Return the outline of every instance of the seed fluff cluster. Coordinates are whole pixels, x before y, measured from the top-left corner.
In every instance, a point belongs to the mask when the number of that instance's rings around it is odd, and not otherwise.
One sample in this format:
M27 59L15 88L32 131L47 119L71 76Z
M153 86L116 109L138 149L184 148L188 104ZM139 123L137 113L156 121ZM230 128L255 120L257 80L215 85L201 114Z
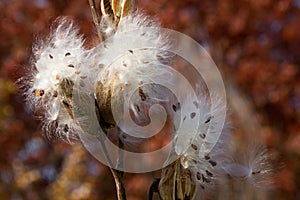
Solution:
M101 27L106 36L106 40L92 48L88 49L84 47L84 40L74 22L66 18L59 18L48 37L44 40L38 40L33 47L32 67L28 76L23 79L26 89L27 102L36 110L40 110L44 113L43 118L43 125L47 134L56 136L68 141L78 139L78 135L81 130L73 111L79 108L72 99L74 90L79 91L95 98L100 110L100 120L104 121L107 129L115 124L112 113L102 112L101 108L108 105L116 107L119 115L123 115L123 106L127 107L131 112L136 120L137 124L143 124L150 120L143 110L158 102L165 105L169 114L176 116L181 111L182 118L181 125L187 129L180 130L180 134L174 136L175 140L173 154L179 158L175 174L168 174L168 167L174 167L175 165L166 166L163 170L163 175L161 183L161 188L172 179L175 187L182 186L181 195L177 194L180 198L194 191L186 185L193 184L199 185L203 189L211 187L224 174L237 178L245 178L255 185L262 185L270 170L267 152L255 149L250 151L249 158L241 163L236 162L232 155L230 131L226 127L219 136L215 127L221 126L219 117L227 108L218 104L212 107L211 101L218 102L223 100L216 97L208 101L207 95L203 94L195 98L188 96L186 102L176 103L173 96L169 94L165 88L154 84L158 82L162 85L174 81L169 71L162 67L169 59L168 51L171 47L168 41L168 37L160 31L158 23L138 12L120 19L117 26L109 26L107 22ZM193 136L188 128L196 120L199 124L197 133ZM183 182L177 177L185 177L187 181ZM101 21L105 23L106 16ZM183 140L181 134L185 134Z

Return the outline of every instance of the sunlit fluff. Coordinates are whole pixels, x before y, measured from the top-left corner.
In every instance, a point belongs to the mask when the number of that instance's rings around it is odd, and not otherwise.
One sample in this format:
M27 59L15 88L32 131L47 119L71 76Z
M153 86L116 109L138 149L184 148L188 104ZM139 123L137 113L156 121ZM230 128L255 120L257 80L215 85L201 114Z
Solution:
M43 40L39 39L33 47L32 66L31 74L26 78L29 80L26 84L30 86L27 92L27 101L35 108L44 110L44 122L43 122L46 133L50 136L53 132L62 138L68 140L71 135L70 134L75 127L72 117L72 104L71 100L73 87L84 77L81 72L82 61L85 53L82 36L78 35L78 29L71 20L64 18L59 18L56 22L57 25L52 27L52 30L49 36Z
M186 142L176 141L175 148L186 149L182 154L178 154L182 168L190 177L193 182L200 186L201 190L209 190L213 189L215 185L224 182L224 178L230 177L234 179L244 180L256 187L268 187L272 185L271 178L273 172L270 160L272 155L262 146L254 144L249 145L248 151L244 154L239 153L237 158L235 154L234 155L235 148L233 143L229 126L227 121L225 124L220 137L215 132L214 127L217 126L220 121L217 116L226 111L226 107L217 105L212 109L211 101L218 102L220 99L216 96L212 95L211 99L204 94L201 94L198 98L197 104L198 110L195 106L195 113L201 116L200 117L199 127L196 136L188 142L189 148L179 146L186 145ZM209 141L216 141L212 150L207 153L205 147L211 145ZM189 112L185 114L183 110L183 115L189 116ZM184 120L188 123L187 119Z

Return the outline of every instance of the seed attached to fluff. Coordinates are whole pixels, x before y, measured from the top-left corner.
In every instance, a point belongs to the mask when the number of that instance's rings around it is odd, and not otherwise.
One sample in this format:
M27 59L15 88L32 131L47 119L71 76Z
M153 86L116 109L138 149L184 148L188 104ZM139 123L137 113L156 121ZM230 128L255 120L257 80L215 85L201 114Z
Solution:
M142 101L145 101L146 100L146 96L144 92L140 86L138 89L138 93L141 98Z
M35 95L38 96L42 97L45 93L45 91L41 89L39 89L35 91Z
M205 139L206 138L206 134L199 134L199 135L201 139Z
M202 181L208 183L212 182L211 181L211 180L207 178L202 174Z
M71 108L71 105L65 100L62 101L62 102L65 107L70 108Z
M52 122L52 126L56 129L58 126L58 121L57 120L53 120Z
M49 58L52 59L53 59L53 57L50 53L49 55Z
M261 173L261 171L255 171L257 172L252 172L252 175L255 175Z
M179 102L175 105L173 103L172 107L175 113L176 111L177 113L177 109L178 111L181 107L181 106Z
M72 53L68 52L65 54L65 57L68 56L72 55L70 54Z
M206 174L211 177L213 176L213 174L207 170L206 169Z
M177 110L177 109L176 105L173 104L172 107L175 113Z
M210 158L209 154L208 156L207 154L204 158L206 159L204 160L209 160Z
M195 150L197 150L198 149L196 145L195 144L191 144L191 147Z
M140 112L140 108L137 104L136 107L138 111L139 112Z
M209 160L209 162L213 167L217 165L217 163L215 161L211 160Z
M213 117L214 116L212 116L208 117L208 119L203 123L209 123L210 121Z
M55 90L54 90L52 95L53 97L57 97L58 96L58 92Z
M73 68L74 68L74 65L70 64L69 63L68 67Z
M69 126L66 124L65 123L63 130L64 132L68 132L69 130Z
M190 115L191 119L193 119L196 115L195 111L194 113L193 111Z
M198 180L201 180L202 177L200 171L199 173L198 171L196 175Z

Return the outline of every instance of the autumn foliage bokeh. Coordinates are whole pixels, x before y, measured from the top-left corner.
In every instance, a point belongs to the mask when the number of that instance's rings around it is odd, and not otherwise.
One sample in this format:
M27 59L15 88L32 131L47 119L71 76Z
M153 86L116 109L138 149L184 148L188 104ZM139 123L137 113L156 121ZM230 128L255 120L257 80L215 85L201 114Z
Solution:
M190 36L208 49L223 75L226 86L231 120L234 127L233 131L239 140L255 138L261 138L264 143L278 155L280 166L276 171L274 179L276 187L264 198L271 199L300 199L300 8L300 0L221 0L215 1L205 0L136 0L136 7L162 22L162 26L182 32ZM42 135L38 120L24 104L24 98L15 83L26 71L26 66L30 65L31 46L37 35L46 35L51 24L58 16L66 15L76 20L86 38L86 46L94 44L97 38L87 0L22 0L0 0L0 154L0 200L15 199L115 199L115 190L112 178L108 169L93 158L79 145L70 145L57 141L50 141ZM160 174L155 172L146 174L126 174L126 187L129 200L145 199L149 184Z

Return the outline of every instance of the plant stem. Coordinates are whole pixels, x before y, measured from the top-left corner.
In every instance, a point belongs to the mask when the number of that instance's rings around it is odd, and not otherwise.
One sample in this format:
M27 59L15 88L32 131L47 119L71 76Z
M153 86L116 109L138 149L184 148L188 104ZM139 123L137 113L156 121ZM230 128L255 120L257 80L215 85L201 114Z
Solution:
M126 196L124 184L123 180L124 174L124 172L111 168L110 169L113 175L115 181L117 193L117 196L118 200L126 200Z
M113 168L113 165L108 152L105 144L104 139L103 137L100 137L99 140L101 144L105 158L107 161L109 165L108 167L109 167L111 171L114 178L115 184L116 184L117 196L118 200L126 200L126 194L123 180L124 178L124 172L122 171L117 170ZM122 141L120 144L120 142L121 140L119 140L119 149L121 145L122 147L123 145Z

